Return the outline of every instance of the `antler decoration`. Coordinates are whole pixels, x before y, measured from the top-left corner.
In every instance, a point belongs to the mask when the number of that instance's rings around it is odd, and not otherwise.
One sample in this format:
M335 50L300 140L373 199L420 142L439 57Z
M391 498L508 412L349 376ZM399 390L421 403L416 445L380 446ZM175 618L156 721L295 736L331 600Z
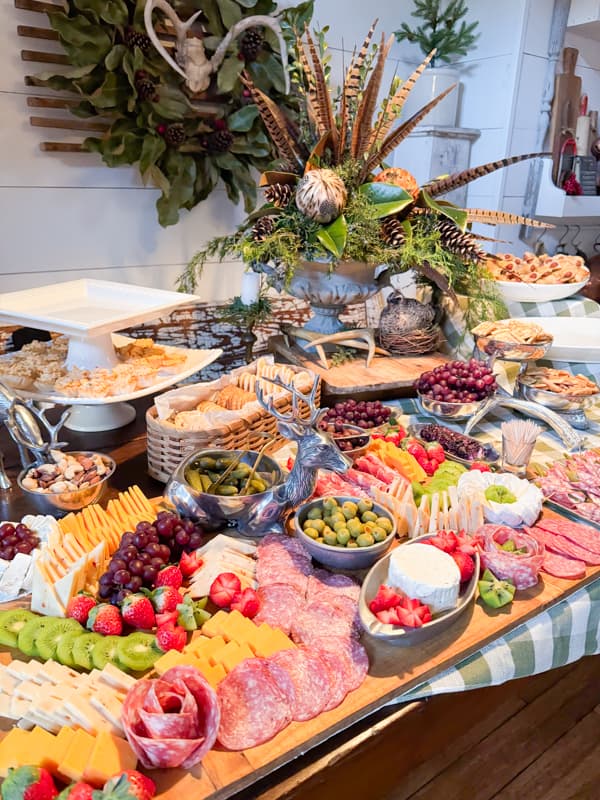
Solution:
M320 380L318 375L314 378L312 388L308 394L301 393L295 386L287 384L279 378L263 378L261 379L292 393L292 407L289 414L283 414L275 408L273 394L266 397L262 386L257 382L256 391L257 401L265 410L279 421L296 425L300 428L309 428L318 422L320 416L324 414L326 410L317 408L314 403ZM298 402L301 399L310 409L309 417L305 420L300 417Z
M146 0L144 11L144 21L148 35L158 52L167 63L184 78L188 89L194 94L206 91L209 87L212 75L217 72L223 61L227 50L232 41L247 29L258 26L270 28L276 35L279 43L285 84L285 93L289 94L290 88L287 67L288 58L286 45L279 23L270 16L264 15L256 15L247 17L234 24L220 43L210 60L206 55L202 39L198 37L188 38L188 31L204 11L198 10L185 23L181 20L169 3L164 0ZM176 34L175 60L169 53L159 39L153 26L152 15L155 8L162 11L174 26Z

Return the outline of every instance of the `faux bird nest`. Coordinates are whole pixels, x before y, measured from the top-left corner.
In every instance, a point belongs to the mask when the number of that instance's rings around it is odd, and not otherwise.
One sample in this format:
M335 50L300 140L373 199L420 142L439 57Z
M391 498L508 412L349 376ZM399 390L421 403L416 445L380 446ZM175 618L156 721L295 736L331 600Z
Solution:
M424 328L420 328L407 332L399 332L384 324L378 330L378 338L380 346L392 354L402 356L427 354L433 351L439 346L441 331L438 325L434 325Z
M441 332L439 326L442 310L427 303L421 303L415 299L405 298L399 291L394 291L388 297L386 306L382 311L379 322L378 337L380 345L391 353L397 355L419 355L431 352L438 346Z

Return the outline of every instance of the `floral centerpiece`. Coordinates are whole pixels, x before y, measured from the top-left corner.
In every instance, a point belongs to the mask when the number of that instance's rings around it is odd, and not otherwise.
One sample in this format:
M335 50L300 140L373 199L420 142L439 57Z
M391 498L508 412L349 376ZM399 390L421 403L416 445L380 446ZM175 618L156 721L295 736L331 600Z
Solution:
M331 89L326 46L322 33L313 38L308 28L296 42L296 57L292 77L300 111L298 121L291 121L271 98L261 91L247 74L240 78L251 94L280 161L260 177L266 201L233 234L211 240L192 260L180 279L180 289L192 290L206 261L233 255L242 258L253 270L266 273L270 284L293 292L299 274L318 265L333 277L353 265L363 265L374 293L378 287L374 276L384 268L388 275L413 269L444 295L466 294L470 299L467 322L486 316L502 307L485 280L484 253L468 226L472 222L542 225L517 215L479 209L461 209L438 197L498 168L541 154L530 154L504 159L433 180L421 188L408 170L384 165L395 149L451 90L444 91L403 123L396 124L408 95L434 55L433 51L403 84L394 78L382 102L378 104L384 68L394 38L372 46L373 25L349 66L341 89ZM358 292L358 299L365 300L365 292Z

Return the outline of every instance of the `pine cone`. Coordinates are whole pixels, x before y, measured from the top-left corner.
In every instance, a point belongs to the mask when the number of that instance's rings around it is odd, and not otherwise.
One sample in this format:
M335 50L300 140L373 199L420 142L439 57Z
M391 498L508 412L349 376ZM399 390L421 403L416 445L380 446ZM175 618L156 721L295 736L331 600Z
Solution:
M256 28L247 31L242 38L240 44L240 51L246 61L254 61L257 57L264 43L264 38L261 32Z
M232 133L226 129L224 130L218 130L210 134L203 140L202 144L209 153L218 153L227 152L233 143L234 137Z
M436 227L440 235L440 243L445 249L467 261L479 262L486 259L486 255L479 246L477 240L469 232L464 232L455 224L450 220L446 218L440 218L437 222Z
M131 50L137 47L145 54L150 50L152 43L147 34L129 27L126 30L124 34L124 44Z
M173 123L167 127L164 133L164 139L169 146L176 148L183 144L187 137L186 136L184 125L180 123Z
M151 76L144 70L139 70L135 73L134 80L134 85L140 99L143 101L149 100L150 101L157 102L159 98L156 87L156 79Z
M265 216L259 219L254 225L252 229L252 240L259 242L264 241L273 231L274 227L274 223L271 217Z
M293 188L288 184L277 183L267 187L265 190L265 197L266 201L272 203L278 208L283 208L288 205L292 198L293 194Z
M389 218L384 220L381 227L381 235L384 242L391 247L401 247L405 241L405 232L401 222L397 219L393 218Z

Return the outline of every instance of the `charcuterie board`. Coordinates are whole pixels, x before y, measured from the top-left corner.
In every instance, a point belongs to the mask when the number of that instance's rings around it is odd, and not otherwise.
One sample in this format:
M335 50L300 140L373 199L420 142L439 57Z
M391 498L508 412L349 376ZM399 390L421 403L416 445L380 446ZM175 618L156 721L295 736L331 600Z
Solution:
M370 663L369 675L360 688L350 693L339 707L307 722L290 724L283 732L267 743L243 752L210 751L201 764L190 771L172 769L152 771L161 798L176 798L186 791L198 800L230 797L337 734L432 676L466 657L600 576L600 567L588 568L586 577L578 581L568 581L544 575L537 587L519 593L508 612L504 609L495 611L483 606L480 601L475 602L455 623L432 640L420 644L418 648L398 648L364 636L362 640L369 653ZM0 657L5 660L18 655L6 650ZM555 513L545 509L544 517L558 517ZM24 603L16 601L14 607Z

